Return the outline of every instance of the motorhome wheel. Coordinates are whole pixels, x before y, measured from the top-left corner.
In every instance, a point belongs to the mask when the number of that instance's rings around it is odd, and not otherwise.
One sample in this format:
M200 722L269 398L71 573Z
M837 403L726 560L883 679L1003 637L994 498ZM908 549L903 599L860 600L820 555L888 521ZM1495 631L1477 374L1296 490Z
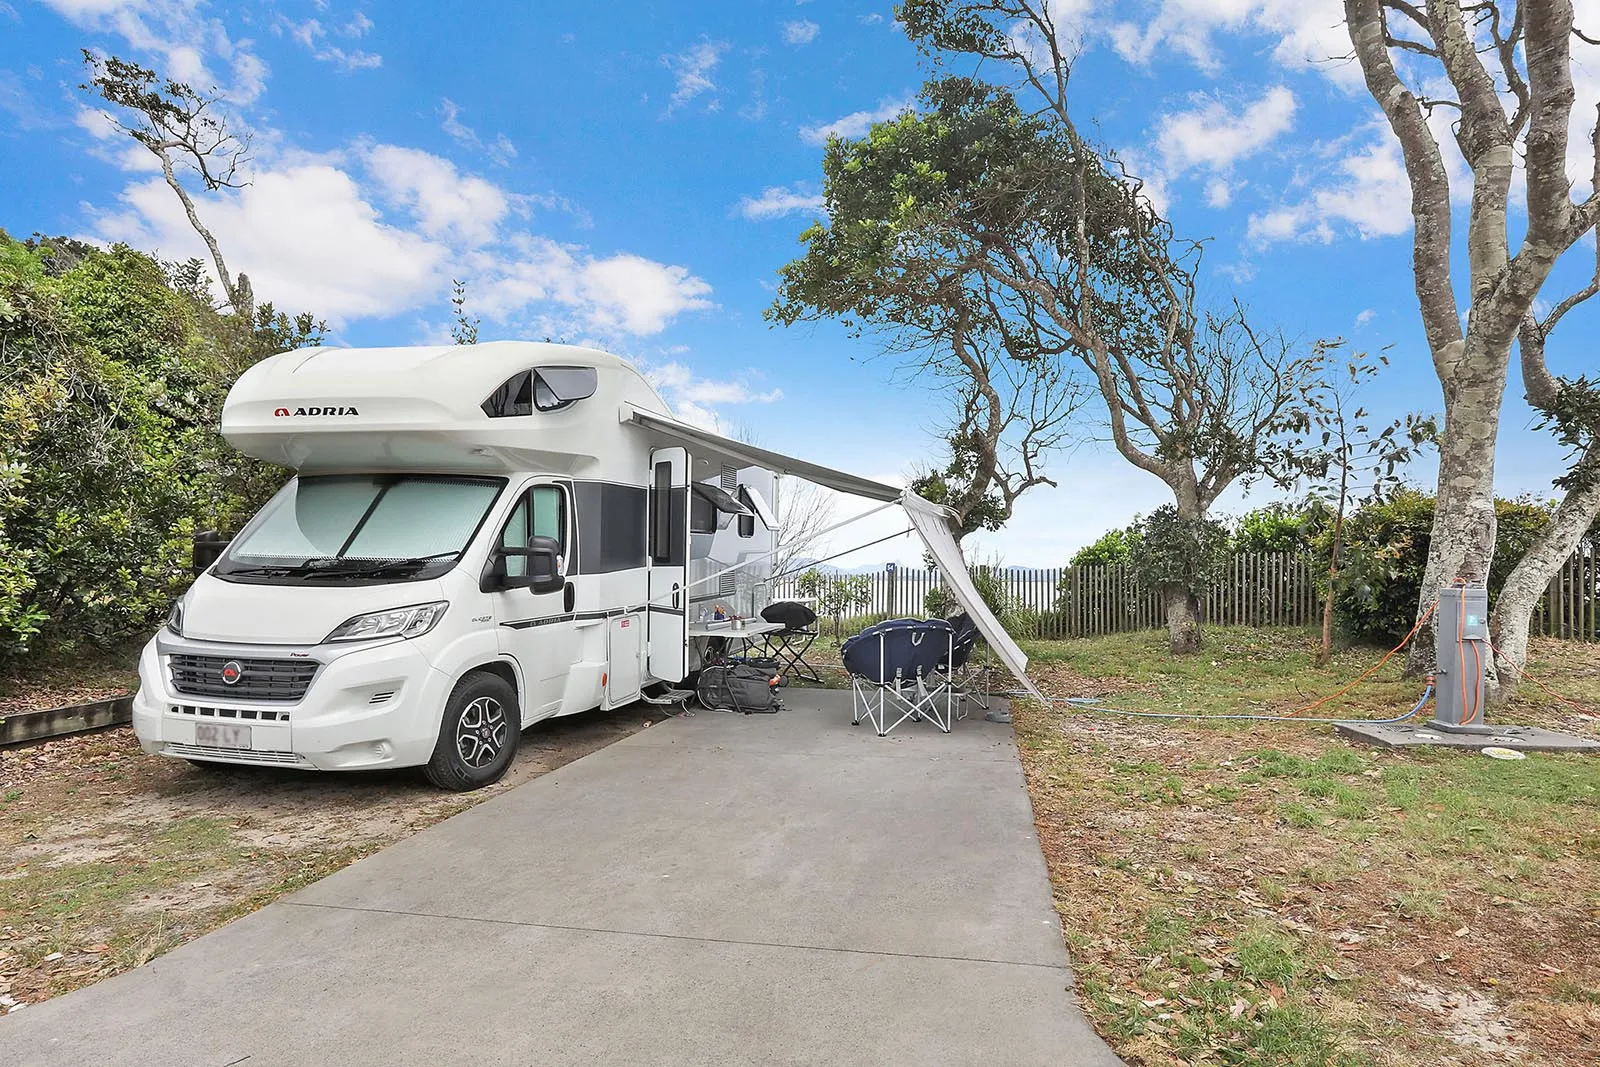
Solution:
M515 689L497 675L479 671L469 674L458 683L445 708L434 753L425 770L426 777L435 786L454 791L468 791L488 785L501 777L513 761L520 739L521 716Z

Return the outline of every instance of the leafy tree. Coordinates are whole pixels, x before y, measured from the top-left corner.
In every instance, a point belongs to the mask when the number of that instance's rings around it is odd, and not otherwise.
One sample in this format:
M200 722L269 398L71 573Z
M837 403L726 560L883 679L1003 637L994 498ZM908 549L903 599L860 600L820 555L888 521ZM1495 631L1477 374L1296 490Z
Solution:
M918 111L875 125L862 140L830 142L823 162L828 220L805 231L806 254L785 268L775 314L781 321L821 313L853 323L892 323L919 343L986 355L989 367L1011 362L1048 369L1057 396L1074 378L1083 380L1102 406L1106 430L1121 456L1169 485L1181 515L1200 523L1223 490L1239 479L1292 475L1274 441L1305 419L1297 407L1305 383L1321 371L1320 353L1301 354L1285 338L1255 326L1241 304L1204 308L1198 299L1202 244L1180 239L1117 160L1085 137L1067 108L1069 66L1048 7L1028 0L907 0L897 11L907 32L944 70L922 87ZM1174 650L1198 648L1198 626L1182 588L1195 582L1176 582L1167 609ZM945 71L959 62L1017 75L1025 99L1008 87Z
M1575 200L1569 169L1576 100L1573 50L1600 44L1582 31L1570 0L1425 0L1344 0L1345 22L1368 89L1400 144L1415 222L1410 260L1420 316L1445 403L1438 480L1440 491L1427 565L1414 610L1419 618L1443 584L1455 578L1485 579L1498 558L1494 466L1512 345L1516 342L1527 399L1570 451L1570 470L1554 484L1565 495L1525 554L1491 620L1503 676L1490 679L1492 701L1508 695L1525 659L1529 616L1541 592L1600 513L1600 385L1587 375L1562 379L1550 371L1544 354L1547 337L1566 313L1600 292L1600 269L1588 285L1555 302L1543 291L1557 263L1584 239L1592 240L1600 212L1600 125L1581 154L1593 167L1588 195ZM1431 625L1408 657L1408 670L1418 674L1432 666ZM1466 167L1459 173L1448 166L1439 138L1448 129ZM1429 122L1439 108L1449 108L1450 123ZM1576 116L1590 116L1598 101L1587 99Z
M914 491L957 512L959 535L1003 525L1021 495L1036 486L1056 484L1045 471L1048 457L1066 442L1085 392L1063 365L1061 349L1044 347L1007 325L1003 294L971 258L952 254L942 216L959 187L1030 136L1027 121L1009 100L1002 124L963 104L956 79L927 85L923 97L945 107L936 119L907 114L855 140L831 139L823 155L823 178L828 220L815 223L800 236L806 253L782 268L780 292L767 315L782 324L836 317L857 335L870 330L913 372L929 379L950 406L942 433L950 459L913 482Z
M1335 596L1336 617L1342 630L1355 640L1391 644L1405 635L1415 622L1415 602L1424 589L1434 523L1435 497L1415 489L1403 488L1363 504L1347 518L1344 531L1343 562ZM1497 598L1526 548L1548 524L1551 508L1537 501L1525 498L1495 501L1500 537L1487 576L1491 599ZM1320 558L1328 558L1331 526L1320 536L1317 548Z
M1299 504L1276 503L1252 510L1239 517L1232 532L1232 548L1235 553L1307 553L1315 537L1327 520L1327 509L1315 496Z
M818 614L832 618L834 623L834 636L836 640L841 636L843 618L860 612L870 605L872 594L870 579L863 575L825 574L816 568L811 568L796 579L796 586L801 595L816 600Z
M1137 534L1129 559L1139 583L1161 592L1167 604L1183 601L1183 618L1192 622L1182 629L1174 629L1172 619L1168 620L1173 654L1192 653L1200 648L1199 601L1208 586L1224 574L1229 557L1229 533L1225 525L1213 519L1187 517L1174 505L1165 505L1137 523Z
M1342 381L1322 383L1309 392L1311 429L1321 437L1302 460L1305 470L1312 478L1312 495L1331 511L1332 517L1325 581L1321 644L1316 662L1323 667L1331 660L1336 586L1338 581L1345 519L1351 504L1380 498L1401 483L1397 471L1437 438L1435 420L1414 413L1395 420L1374 433L1369 427L1367 409L1356 405L1356 393L1389 362L1381 353L1375 360L1362 353L1349 360Z

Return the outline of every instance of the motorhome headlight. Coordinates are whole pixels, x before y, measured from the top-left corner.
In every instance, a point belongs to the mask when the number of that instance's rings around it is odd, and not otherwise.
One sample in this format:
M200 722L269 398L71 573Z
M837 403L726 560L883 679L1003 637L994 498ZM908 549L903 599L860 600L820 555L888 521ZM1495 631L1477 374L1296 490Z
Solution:
M173 602L166 621L166 627L179 637L183 637L183 601L180 599Z
M392 637L414 638L431 630L446 611L447 602L434 602L360 615L346 621L332 631L325 640L329 642L364 640Z

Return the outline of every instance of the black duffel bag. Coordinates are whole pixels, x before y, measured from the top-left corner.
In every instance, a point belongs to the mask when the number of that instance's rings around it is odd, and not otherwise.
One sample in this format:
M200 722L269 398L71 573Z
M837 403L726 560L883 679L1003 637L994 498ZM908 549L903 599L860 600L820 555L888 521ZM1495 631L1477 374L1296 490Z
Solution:
M701 670L696 689L697 701L708 710L741 712L745 714L774 713L782 709L777 690L783 681L775 669L764 666L767 661L715 664Z

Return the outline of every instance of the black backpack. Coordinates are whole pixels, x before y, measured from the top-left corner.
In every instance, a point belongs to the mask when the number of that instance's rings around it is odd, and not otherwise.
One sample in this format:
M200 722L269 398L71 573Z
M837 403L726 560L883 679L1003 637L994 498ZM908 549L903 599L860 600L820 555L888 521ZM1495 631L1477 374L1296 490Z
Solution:
M783 684L773 661L758 660L749 662L734 662L705 667L700 673L696 689L697 701L708 710L740 712L747 714L775 713L782 708L777 689Z

